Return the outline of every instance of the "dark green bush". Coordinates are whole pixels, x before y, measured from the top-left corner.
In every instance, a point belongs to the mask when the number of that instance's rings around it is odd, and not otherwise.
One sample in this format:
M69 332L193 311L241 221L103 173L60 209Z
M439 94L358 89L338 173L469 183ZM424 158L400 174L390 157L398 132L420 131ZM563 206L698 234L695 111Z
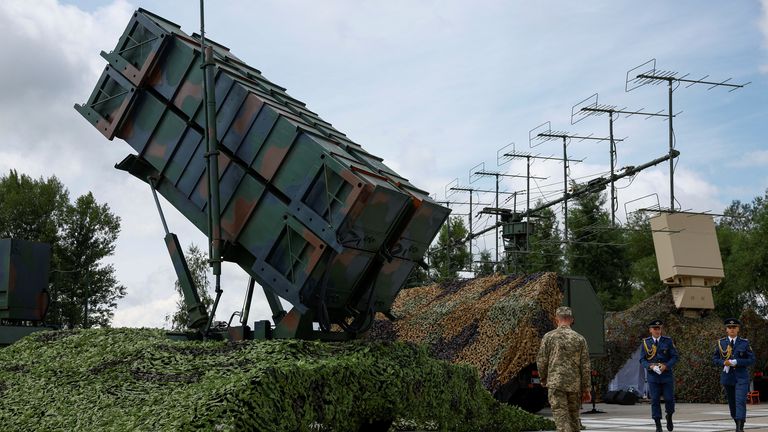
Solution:
M431 359L424 348L409 344L372 342L328 343L293 340L232 343L217 341L170 342L161 330L137 329L95 329L91 330L36 333L0 351L0 423L3 431L71 431L75 430L162 431L201 430L232 431L302 431L315 430L354 431L366 419L398 419L419 424L431 424L444 431L507 431L553 429L550 421L498 403L483 388L474 369Z

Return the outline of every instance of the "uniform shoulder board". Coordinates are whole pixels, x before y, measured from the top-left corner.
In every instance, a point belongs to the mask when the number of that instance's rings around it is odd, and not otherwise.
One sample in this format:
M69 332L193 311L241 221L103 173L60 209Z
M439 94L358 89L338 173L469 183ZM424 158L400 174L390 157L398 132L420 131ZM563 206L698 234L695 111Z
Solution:
M725 337L722 337L724 338L719 339L719 341L723 341L729 338Z
M750 341L746 338L738 338L747 342L748 342Z

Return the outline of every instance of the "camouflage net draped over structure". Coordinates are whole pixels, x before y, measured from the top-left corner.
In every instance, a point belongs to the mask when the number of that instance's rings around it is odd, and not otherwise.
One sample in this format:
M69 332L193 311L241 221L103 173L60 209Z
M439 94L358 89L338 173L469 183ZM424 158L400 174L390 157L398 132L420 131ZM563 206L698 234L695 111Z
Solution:
M600 373L602 391L607 390L607 385L638 347L642 338L649 335L647 324L650 320L658 318L664 321L664 334L673 338L679 353L679 361L675 368L676 385L675 390L677 400L683 402L710 403L720 403L725 400L719 381L719 369L710 364L715 347L715 341L725 336L723 320L715 314L710 314L702 318L685 318L675 307L670 292L666 290L653 296L625 311L609 314L606 318L606 357L595 362L596 367ZM753 312L748 311L743 318L743 325L739 336L748 337L757 357L757 365L765 365L768 343L768 323Z
M401 419L430 424L444 431L508 431L552 429L551 421L498 403L482 388L474 370L433 360L423 348L403 343L375 343L359 341L348 343L327 343L293 340L232 343L216 341L173 342L161 330L135 329L98 329L81 331L46 332L34 334L0 351L0 423L3 431L247 431L355 431L363 419Z
M524 368L534 362L542 336L554 327L554 312L561 303L562 297L555 273L539 273L525 276L505 276L499 275L443 284L436 284L402 291L393 304L392 313L399 318L395 323L378 319L371 333L371 338L390 340L397 339L427 345L432 355L440 359L473 366L478 370L485 386L492 392L508 382Z

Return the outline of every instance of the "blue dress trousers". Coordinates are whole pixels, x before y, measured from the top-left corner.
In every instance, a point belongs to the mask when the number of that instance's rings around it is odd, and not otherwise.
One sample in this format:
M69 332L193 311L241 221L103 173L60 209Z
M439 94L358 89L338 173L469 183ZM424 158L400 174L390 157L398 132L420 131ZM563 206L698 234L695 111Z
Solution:
M655 345L652 337L645 338L641 343L641 355L640 362L646 371L648 387L651 399L651 414L653 419L661 419L660 397L663 394L665 402L665 412L670 415L675 412L674 389L674 378L673 369L678 360L678 353L672 339L666 336L661 336ZM666 365L667 369L663 373L658 374L649 368L651 364L662 363Z
M725 390L731 416L735 420L746 420L746 399L749 388L750 378L748 368L754 364L755 360L755 356L751 348L747 339L737 337L732 345L727 337L719 340L713 354L713 364L723 369L725 359L736 360L736 365L731 367L728 371L722 371L720 377L720 382L723 386Z

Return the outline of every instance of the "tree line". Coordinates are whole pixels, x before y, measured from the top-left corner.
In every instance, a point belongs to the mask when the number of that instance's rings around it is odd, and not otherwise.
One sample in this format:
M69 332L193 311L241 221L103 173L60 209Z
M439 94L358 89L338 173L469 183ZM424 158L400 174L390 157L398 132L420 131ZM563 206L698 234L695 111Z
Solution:
M451 217L441 229L437 241L428 251L429 271L418 270L412 276L410 285L449 280L468 275L483 276L495 273L514 274L546 271L585 276L589 278L606 310L613 311L623 310L666 288L659 278L648 213L638 212L629 214L627 221L612 226L610 215L606 208L606 194L597 192L582 195L570 201L568 220L568 242L565 242L561 226L553 210L549 207L530 219L535 222L535 229L528 239L527 250L518 250L506 254L500 263L493 262L491 251L482 250L477 257L471 257L466 243L460 242L469 234L462 217ZM748 306L763 314L768 312L768 192L764 196L755 197L749 204L734 200L716 220L716 230L726 278L713 290L716 312L723 316L738 316Z
M126 287L118 282L114 265L106 263L105 259L113 255L120 230L120 218L113 213L107 204L98 204L91 191L72 200L67 189L56 176L35 178L13 170L0 178L0 238L10 238L49 243L52 249L48 291L50 301L45 323L68 328L111 325L118 300L126 295ZM210 291L208 255L196 245L190 244L186 252L188 267L203 305L209 311L213 301ZM176 309L165 316L166 324L176 331L187 328L188 312L182 296L180 284L176 280L175 287L177 295Z
M482 276L494 273L516 274L546 271L588 276L606 310L623 310L665 288L659 279L648 214L639 212L630 214L627 221L611 227L604 193L590 193L572 199L568 219L569 242L564 242L561 225L552 208L544 209L532 218L536 228L527 240L527 248L507 254L499 264L494 261L491 251L485 250L471 257L467 245L459 241L469 234L462 217L450 217L441 229L436 242L427 252L428 272L418 267L408 282L412 286L453 279L470 274ZM120 220L107 205L98 203L90 192L72 199L67 189L55 176L36 179L13 170L0 178L0 238L13 238L50 243L53 251L49 287L50 303L47 319L49 323L69 327L91 325L110 326L119 299L125 296L126 288L117 280L114 266L104 261L114 253L120 229ZM733 201L716 221L716 230L726 277L713 291L716 311L723 316L738 316L746 306L764 314L768 312L768 196L768 191L747 203ZM205 304L211 304L205 254L192 244L187 252L191 270ZM173 328L182 328L187 319L180 296L176 311L165 318Z

